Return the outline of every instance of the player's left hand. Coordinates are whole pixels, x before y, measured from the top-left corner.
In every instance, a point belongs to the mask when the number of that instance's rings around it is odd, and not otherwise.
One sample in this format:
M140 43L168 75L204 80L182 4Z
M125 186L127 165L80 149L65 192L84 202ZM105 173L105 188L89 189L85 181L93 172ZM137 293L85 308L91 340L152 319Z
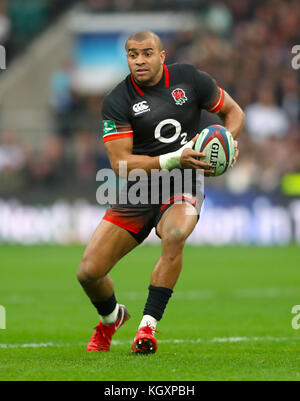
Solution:
M236 164L239 153L238 145L238 141L234 140L235 149L235 153L230 167L231 168Z

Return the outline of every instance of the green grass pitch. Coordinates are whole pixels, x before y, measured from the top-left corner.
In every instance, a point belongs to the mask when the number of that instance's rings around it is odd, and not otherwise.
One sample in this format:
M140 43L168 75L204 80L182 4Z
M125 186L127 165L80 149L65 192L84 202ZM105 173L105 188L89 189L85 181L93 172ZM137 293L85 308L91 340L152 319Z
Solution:
M101 381L214 380L300 380L300 331L292 328L292 307L300 302L299 247L295 246L270 248L240 247L198 247L186 246L184 254L184 267L164 317L158 326L158 352L154 355L140 356L130 353L130 346L141 318L151 271L160 254L160 246L141 245L117 264L111 273L115 283L118 301L127 305L132 318L116 333L110 353L86 353L85 347L98 321L97 314L77 282L75 275L84 247L69 247L47 246L26 247L2 245L0 249L0 304L6 308L6 330L0 330L0 380L97 380Z

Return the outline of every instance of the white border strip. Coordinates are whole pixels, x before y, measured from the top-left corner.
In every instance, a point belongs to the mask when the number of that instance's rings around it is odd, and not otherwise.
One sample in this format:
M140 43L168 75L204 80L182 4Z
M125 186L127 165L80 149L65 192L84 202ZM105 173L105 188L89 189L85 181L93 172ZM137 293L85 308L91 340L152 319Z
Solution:
M197 20L195 16L192 12L159 12L137 13L114 13L96 14L85 12L81 12L77 9L74 9L68 22L70 31L80 33L115 32L119 32L123 31L132 33L144 29L150 29L154 31L165 32L171 32L179 30L184 31L194 29L197 27Z

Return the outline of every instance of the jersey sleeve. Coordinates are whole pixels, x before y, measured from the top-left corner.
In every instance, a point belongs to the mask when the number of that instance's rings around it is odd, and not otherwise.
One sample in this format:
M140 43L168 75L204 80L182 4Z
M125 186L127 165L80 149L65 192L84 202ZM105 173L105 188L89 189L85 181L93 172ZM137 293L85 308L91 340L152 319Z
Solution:
M195 88L197 95L200 107L212 113L215 113L219 111L223 105L225 96L224 90L218 86L216 81L207 73L203 71L200 71L194 68L194 76Z
M104 98L102 109L103 133L103 141L104 143L112 140L127 137L133 137L133 131L129 119L127 112L128 109L126 103L115 96L111 94Z

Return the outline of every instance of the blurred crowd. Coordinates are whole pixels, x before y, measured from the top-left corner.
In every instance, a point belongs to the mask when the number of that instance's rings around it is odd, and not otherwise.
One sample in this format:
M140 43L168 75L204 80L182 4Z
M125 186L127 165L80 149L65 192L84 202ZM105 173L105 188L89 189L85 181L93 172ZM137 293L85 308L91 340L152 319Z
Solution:
M281 176L289 172L300 172L300 69L296 70L291 67L292 54L291 49L296 44L300 44L300 11L299 2L294 0L289 1L277 0L267 1L229 0L225 2L232 13L232 23L229 35L223 36L215 32L208 32L197 39L187 51L189 60L200 69L207 71L216 78L219 84L230 93L246 112L245 131L239 136L240 154L238 166L224 176L221 182L237 193L255 187L263 191L273 191L280 187Z
M240 155L238 165L222 177L207 180L207 185L224 186L232 192L241 193L252 189L269 192L279 190L282 176L289 172L300 172L300 69L296 70L291 67L292 54L291 49L296 44L300 44L300 9L298 0L273 0L269 1L247 0L228 0L221 2L198 0L88 0L79 2L80 7L96 12L117 11L145 11L168 9L198 10L203 22L196 30L177 34L172 42L166 43L167 63L178 62L190 63L212 75L217 81L242 107L246 115L245 128L239 137ZM101 113L102 96L82 96L73 90L70 76L72 67L68 62L53 75L51 84L52 92L50 103L54 121L53 132L38 149L27 148L20 141L16 132L0 132L0 194L10 194L20 190L34 191L38 188L52 188L56 191L87 185L94 193L96 172L99 168L108 167L109 163L101 139ZM0 0L0 44L9 39L10 23L4 12L3 0ZM201 128L219 120L205 112Z
M59 15L69 6L77 2L77 0L0 0L0 45L5 46L7 55L7 64L17 55L25 51L27 47L33 39L52 23L58 15Z

